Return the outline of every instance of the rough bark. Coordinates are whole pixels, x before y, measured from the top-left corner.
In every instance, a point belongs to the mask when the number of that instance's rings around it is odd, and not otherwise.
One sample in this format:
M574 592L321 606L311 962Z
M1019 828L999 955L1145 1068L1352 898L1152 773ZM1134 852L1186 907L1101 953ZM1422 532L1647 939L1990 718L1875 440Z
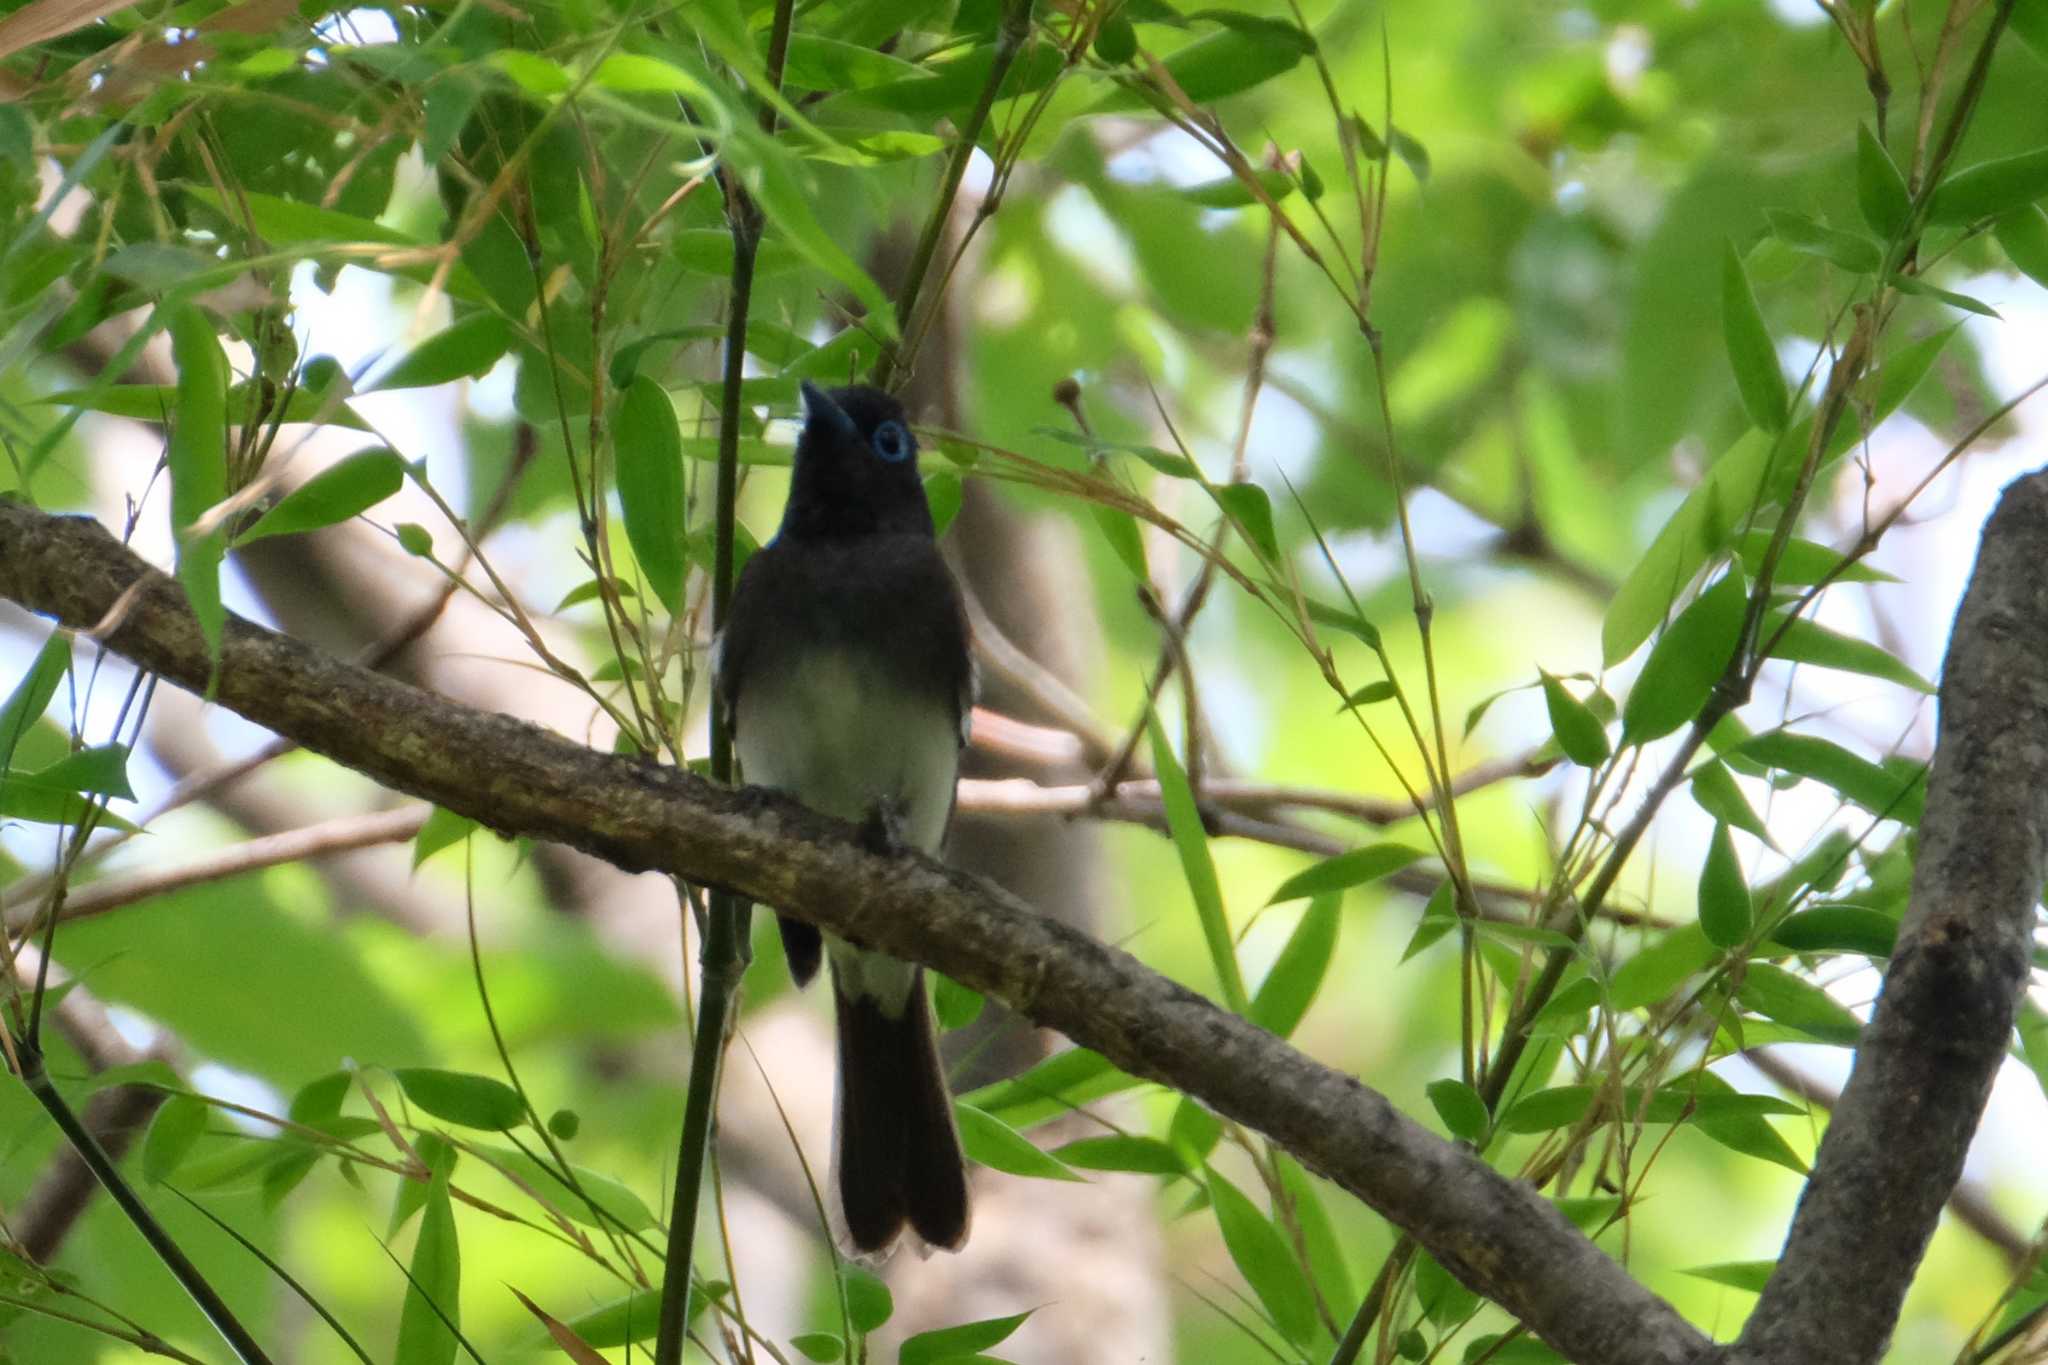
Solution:
M1911 898L1883 987L1801 1199L1781 1260L1729 1360L1735 1365L1864 1365L1881 1357L1940 1211L1956 1185L1993 1080L2008 1048L2027 975L2035 914L2048 866L2048 580L2048 474L2036 473L2010 485L1984 531L1978 562L1955 623L1942 678L1937 749L1929 783Z
M225 636L215 699L240 714L395 788L436 802L502 832L565 842L630 870L660 870L734 890L890 952L931 965L1102 1054L1131 1073L1173 1086L1273 1140L1405 1229L1472 1289L1497 1301L1569 1358L1591 1365L1681 1365L1713 1351L1707 1339L1597 1248L1536 1192L1411 1122L1380 1095L1095 939L1040 915L988 884L924 858L870 855L851 829L765 791L729 791L672 768L596 752L523 722L462 707L231 617ZM52 516L0 497L0 595L100 637L119 654L183 687L204 689L210 669L202 639L179 588L87 519Z

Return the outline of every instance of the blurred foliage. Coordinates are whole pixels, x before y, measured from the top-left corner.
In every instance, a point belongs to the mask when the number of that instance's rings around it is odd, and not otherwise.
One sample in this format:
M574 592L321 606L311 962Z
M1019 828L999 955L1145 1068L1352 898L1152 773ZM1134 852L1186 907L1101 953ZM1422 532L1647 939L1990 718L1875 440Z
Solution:
M1925 475L2011 434L1993 353L2039 341L1992 321L2048 277L2048 8L1973 0L1243 4L1092 0L1023 8L987 0L826 0L800 5L785 55L759 2L365 5L209 0L118 9L29 0L0 16L0 489L61 510L127 508L214 625L246 545L363 518L504 608L538 664L580 689L598 735L677 763L700 759L717 377L743 205L764 219L747 334L740 551L773 533L797 384L929 366L956 392L963 431L925 433L933 500L957 507L961 474L1062 525L1104 647L1083 695L1125 725L1161 646L1133 575L1167 600L1216 575L1188 642L1208 724L1194 737L1170 685L1139 747L1170 832L1105 825L1118 876L1107 936L1273 1028L1544 1191L1706 1330L1731 1335L1774 1254L1825 1113L1729 1059L1767 1042L1849 1046L1905 904L1940 620L1910 617L1916 562L1886 552ZM544 1358L565 1332L611 1354L647 1337L679 1098L679 1009L653 965L561 915L528 857L437 816L420 835L421 880L490 905L481 947L360 915L304 864L209 881L60 928L54 956L99 996L180 1040L180 1065L103 1076L59 1039L49 1065L75 1103L123 1078L174 1092L128 1169L176 1237L282 1359L351 1359L235 1237L278 1260L379 1359L439 1364L461 1348L429 1299L459 1298L461 1335L491 1362ZM1077 1052L962 1109L973 1154L1021 1179L1133 1170L1160 1184L1182 1359L1553 1360L1375 1217L1262 1141ZM88 810L132 818L120 670L18 621L0 808L10 930ZM47 1266L0 1254L0 1354L21 1362L132 1359L144 1330L207 1359L219 1343L104 1200ZM1936 1239L1892 1358L1949 1359L2048 1301L2048 1285L1953 1228ZM809 1323L759 1358L832 1360L892 1313L879 1281L833 1267L818 1244ZM1284 810L1297 850L1220 835L1205 774L1322 789L1330 800ZM117 857L69 845L71 882L178 861L243 835L187 810ZM0 1088L0 1207L16 1209L58 1147L40 1109ZM1034 1303L907 1342L902 1360L995 1359ZM1133 1123L1041 1155L1017 1132L1121 1092ZM315 758L276 764L315 809L374 797ZM379 428L394 393L452 420L432 444ZM139 426L163 449L159 470L98 457L111 431ZM1336 1346L1383 1268L1393 1287L1359 1357ZM282 474L309 429L346 455L303 483ZM758 1011L788 986L764 935L744 1003ZM713 1308L729 1324L735 1289L715 1250L699 1250ZM2048 1079L2048 1025L2029 1013L2020 1054ZM957 204L945 171L974 135ZM1451 804L1454 775L1501 767Z

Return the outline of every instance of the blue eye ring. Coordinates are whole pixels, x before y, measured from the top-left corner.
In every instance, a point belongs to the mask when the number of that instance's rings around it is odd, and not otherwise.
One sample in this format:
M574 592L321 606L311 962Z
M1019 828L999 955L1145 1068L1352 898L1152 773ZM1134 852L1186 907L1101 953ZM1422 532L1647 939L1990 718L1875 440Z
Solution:
M900 462L910 457L914 449L914 443L909 433L902 423L892 419L883 422L875 430L870 441L871 448L878 457L890 463Z

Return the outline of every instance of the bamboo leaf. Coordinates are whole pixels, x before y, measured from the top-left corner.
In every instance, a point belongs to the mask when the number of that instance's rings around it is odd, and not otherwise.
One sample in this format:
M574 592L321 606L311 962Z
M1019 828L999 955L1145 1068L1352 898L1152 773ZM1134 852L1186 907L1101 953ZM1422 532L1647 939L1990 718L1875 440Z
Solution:
M1739 254L1731 242L1724 249L1722 284L1722 314L1724 343L1745 411L1756 426L1772 433L1783 429L1788 418L1790 401L1786 382L1774 346Z
M1247 1010L1249 1001L1236 955L1222 893L1208 845L1208 836L1185 773L1166 738L1155 709L1148 708L1146 721L1153 763L1158 779L1168 825L1223 994L1225 1005L1239 1015Z
M388 449L361 451L340 461L292 491L236 538L238 547L272 536L317 530L347 521L395 494L403 485L407 467L399 454Z
M1659 638L1632 687L1622 710L1622 744L1641 744L1672 733L1697 715L1738 647L1747 602L1741 572L1732 569L1691 603Z
M1383 878L1426 856L1423 850L1395 843L1380 843L1328 858L1289 878L1269 897L1268 904L1338 892Z
M1747 938L1753 915L1750 893L1727 824L1719 823L1716 829L1698 880L1697 899L1700 926L1709 942L1723 948L1735 948Z
M1859 210L1870 228L1884 238L1893 238L1903 231L1910 215L1910 198L1903 178L1886 150L1867 125L1858 124L1857 187Z
M634 555L657 597L672 614L680 610L687 563L682 445L675 410L665 390L649 377L637 376L623 392L615 421L613 446L622 517Z
M1248 1014L1251 1021L1280 1037L1289 1037L1316 997L1333 956L1341 921L1341 898L1334 893L1313 898L1255 994Z

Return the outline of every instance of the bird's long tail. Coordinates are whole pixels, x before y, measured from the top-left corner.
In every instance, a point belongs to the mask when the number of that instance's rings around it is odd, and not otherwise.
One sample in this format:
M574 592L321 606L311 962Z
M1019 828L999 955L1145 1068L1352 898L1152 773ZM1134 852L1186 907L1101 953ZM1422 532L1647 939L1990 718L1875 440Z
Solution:
M971 1217L964 1162L921 972L917 972L900 1017L890 1017L872 996L850 997L835 974L839 1067L835 1153L836 1180L846 1239L859 1254L878 1255L890 1249L906 1224L929 1246L952 1251L965 1242Z

